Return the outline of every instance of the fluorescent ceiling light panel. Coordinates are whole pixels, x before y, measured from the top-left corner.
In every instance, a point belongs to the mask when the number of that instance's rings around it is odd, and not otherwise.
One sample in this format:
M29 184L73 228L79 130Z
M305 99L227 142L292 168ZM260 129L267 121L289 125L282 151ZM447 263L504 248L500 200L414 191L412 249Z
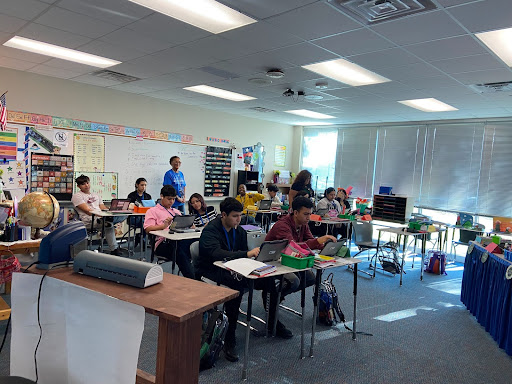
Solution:
M244 101L253 100L257 98L229 91L209 86L205 85L199 85L197 86L187 87L183 88L183 89L212 96L230 100L233 101Z
M502 60L510 67L512 67L512 28L504 29L480 33L474 34L478 38L490 49Z
M360 66L343 59L337 59L304 66L302 67L311 71L344 83L353 86L359 86L383 83L391 81L391 80L379 75Z
M284 112L306 117L318 119L327 119L334 118L336 117L332 116L312 111L304 109L300 109L302 110L292 110L286 111Z
M217 34L251 24L257 21L214 0L130 0L130 1L168 16L179 20L215 34Z
M337 123L321 122L299 122L297 123L293 123L294 126L328 126L336 124Z
M435 112L454 111L458 109L440 101L434 98L427 98L423 99L414 99L410 100L398 101L400 103L419 110L426 112Z
M110 59L66 48L18 36L15 36L3 44L5 46L19 49L43 55L84 64L101 68L107 68L121 63L122 62Z

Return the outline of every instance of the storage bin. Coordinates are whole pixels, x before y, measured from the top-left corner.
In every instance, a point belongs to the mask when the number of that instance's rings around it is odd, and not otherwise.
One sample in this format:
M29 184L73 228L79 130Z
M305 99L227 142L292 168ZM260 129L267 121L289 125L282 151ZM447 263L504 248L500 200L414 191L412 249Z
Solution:
M512 261L512 251L508 250L504 250L504 255L505 259L510 260L508 261Z
M313 266L314 264L314 260L315 256L311 256L303 258L299 258L283 254L281 254L281 264L292 268L299 269L309 268Z
M462 243L469 243L470 241L474 241L478 235L482 235L484 233L470 230L466 230L461 228L460 231L460 236L459 241Z
M134 206L134 212L137 213L145 213L152 207L144 207Z

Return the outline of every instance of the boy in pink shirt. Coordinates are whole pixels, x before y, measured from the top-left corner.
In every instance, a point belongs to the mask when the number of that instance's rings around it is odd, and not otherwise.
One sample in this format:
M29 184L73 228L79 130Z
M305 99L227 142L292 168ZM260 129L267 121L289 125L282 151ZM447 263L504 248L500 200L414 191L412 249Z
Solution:
M144 228L147 234L148 232L168 229L173 220L176 215L182 215L179 210L172 207L176 198L176 190L171 185L165 185L161 190L160 196L161 200L156 206L149 209L146 213L144 223ZM177 246L176 262L183 276L189 278L194 278L194 273L191 261L189 248L190 246L190 241L180 240ZM155 254L170 259L174 251L172 242L157 236L155 247Z

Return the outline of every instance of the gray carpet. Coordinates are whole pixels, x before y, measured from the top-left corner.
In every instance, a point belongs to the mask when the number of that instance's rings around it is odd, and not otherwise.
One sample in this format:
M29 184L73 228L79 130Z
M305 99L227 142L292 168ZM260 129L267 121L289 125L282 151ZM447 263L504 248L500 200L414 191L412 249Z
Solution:
M448 276L426 274L422 283L419 279L419 263L417 258L414 270L410 268L412 259L408 259L403 287L399 287L399 277L378 271L375 280L359 273L359 285L357 321L357 330L373 334L373 336L358 335L357 340L353 341L349 332L340 325L333 327L317 326L317 339L314 358L299 359L300 349L300 318L285 311L280 311L280 318L295 335L291 340L273 339L251 336L250 347L249 381L253 383L389 383L394 382L417 383L509 383L512 375L512 360L497 345L460 302L460 289L463 264L452 264L447 268ZM215 367L200 373L200 383L235 383L240 381L242 362L230 363L221 355ZM157 317L146 315L146 324L140 351L139 368L154 373L157 330ZM334 279L347 320L352 321L352 273L345 268L334 268ZM307 311L306 352L309 352L312 305L312 291L310 287L307 292ZM8 344L0 359L0 375L9 373ZM300 293L288 297L285 302L290 307L300 309ZM255 294L254 314L264 317L260 294ZM242 355L244 328L239 326L237 333L239 351ZM364 262L360 264L360 269L367 269L368 264L363 256ZM1 322L0 331L3 336L6 322ZM170 264L163 264L166 270L170 270ZM242 307L246 307L247 294Z

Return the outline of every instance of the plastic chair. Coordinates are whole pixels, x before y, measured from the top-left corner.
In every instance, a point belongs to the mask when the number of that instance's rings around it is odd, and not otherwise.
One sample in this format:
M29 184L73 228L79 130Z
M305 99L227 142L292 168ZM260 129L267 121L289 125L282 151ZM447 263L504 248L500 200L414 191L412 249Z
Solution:
M354 221L352 228L353 228L352 232L353 240L354 244L358 247L359 251L353 257L357 256L361 253L366 251L375 250L374 254L370 259L370 255L368 252L368 260L373 259L373 257L376 257L378 251L378 247L377 243L373 241L373 224L368 221ZM372 277L374 275L362 270L358 270Z
M265 234L263 233L247 233L247 237L248 249L250 250L261 246L261 245L265 240Z

